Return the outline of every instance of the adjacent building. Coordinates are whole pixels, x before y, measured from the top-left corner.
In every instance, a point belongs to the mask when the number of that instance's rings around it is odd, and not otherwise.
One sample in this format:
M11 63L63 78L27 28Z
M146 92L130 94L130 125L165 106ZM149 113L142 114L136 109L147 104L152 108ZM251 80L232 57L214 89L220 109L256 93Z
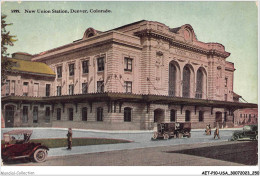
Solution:
M208 124L215 126L218 122L221 127L232 127L234 123L234 111L241 108L257 108L256 104L237 102L235 93L233 91L234 64L226 60L230 54L226 51L224 45L217 43L205 43L198 40L191 25L184 25L175 29L158 22L143 20L104 32L89 28L85 31L82 38L69 44L40 53L32 56L21 53L16 54L13 59L17 64L13 69L2 89L2 110L4 114L6 126L43 126L117 130L145 130L152 129L158 122L183 122L187 121L192 123L192 128L203 128ZM18 55L23 55L22 58L15 59Z

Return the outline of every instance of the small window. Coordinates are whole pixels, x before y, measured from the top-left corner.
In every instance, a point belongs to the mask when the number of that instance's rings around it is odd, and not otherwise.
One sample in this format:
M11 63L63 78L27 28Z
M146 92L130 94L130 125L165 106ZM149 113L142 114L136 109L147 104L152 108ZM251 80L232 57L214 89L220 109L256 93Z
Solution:
M191 111L187 110L185 112L185 120L186 122L190 121L190 112Z
M170 120L171 122L175 122L176 120L176 110L173 110L173 108L170 112Z
M242 114L240 114L240 118L242 118Z
M23 117L22 121L23 123L27 123L28 121L28 106L23 106Z
M24 82L23 85L23 96L28 96L28 94L29 90L28 92L29 87L29 83L28 82Z
M45 122L48 123L50 122L50 107L46 107L45 116Z
M224 97L225 97L225 101L227 101L227 94L225 94Z
M69 120L72 121L73 121L73 108L69 108L68 111Z
M87 60L85 61L83 61L82 64L82 70L83 74L90 72L89 71L89 69L88 64L89 66L88 62L90 61Z
M131 108L130 107L126 107L125 109L124 107L124 121L127 122L131 122Z
M99 58L97 59L98 71L104 71L104 57Z
M57 78L61 78L62 76L62 66L58 66L57 69Z
M97 121L103 121L103 108L99 107L97 109Z
M11 95L15 95L15 85L16 85L14 80L11 81L10 91Z
M83 107L82 110L82 121L87 121L87 107Z
M61 86L57 86L57 96L61 96Z
M33 123L38 123L38 108L36 105L33 109Z
M73 95L74 93L74 85L72 84L73 85L69 85L69 95Z
M82 83L82 94L84 94L88 93L88 83Z
M104 81L97 81L97 92L101 93L104 92Z
M10 80L6 80L6 95L9 95L10 93Z
M199 111L199 122L203 122L204 120L204 112L203 111Z
M124 59L124 70L127 71L132 71L132 63L133 59L126 57Z
M125 81L125 85L124 85L126 93L132 93L132 82L130 81Z
M46 84L46 95L47 97L50 96L50 84Z
M61 108L57 108L57 120L61 120Z
M74 76L74 64L69 64L69 76Z

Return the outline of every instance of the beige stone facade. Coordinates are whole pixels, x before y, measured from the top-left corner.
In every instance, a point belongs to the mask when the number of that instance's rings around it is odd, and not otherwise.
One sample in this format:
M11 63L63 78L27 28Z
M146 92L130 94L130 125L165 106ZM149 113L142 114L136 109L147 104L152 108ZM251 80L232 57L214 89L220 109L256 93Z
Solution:
M176 28L170 28L164 24L157 22L143 20L104 32L98 31L92 28L87 29L81 39L69 44L32 56L31 61L45 63L55 72L56 76L51 79L37 77L29 79L29 94L24 99L16 97L23 95L19 91L15 94L3 98L3 112L6 106L14 106L15 113L13 126L42 126L65 127L93 129L124 130L143 130L152 129L156 123L173 121L178 122L190 121L193 128L204 128L208 123L213 126L217 123L227 127L233 126L233 112L237 109L256 105L233 102L233 82L234 64L225 60L231 54L226 52L224 46L218 43L205 43L197 40L192 26L186 25ZM23 123L18 120L25 102L28 104L29 123ZM33 123L33 106L39 106L39 122ZM27 78L14 77L10 74L7 80L16 81L20 80L24 82ZM40 86L39 93L35 96L34 87L38 80ZM49 96L46 97L46 84L50 84L49 91ZM6 88L5 85L2 89L2 96L6 96ZM46 122L46 107L50 113Z

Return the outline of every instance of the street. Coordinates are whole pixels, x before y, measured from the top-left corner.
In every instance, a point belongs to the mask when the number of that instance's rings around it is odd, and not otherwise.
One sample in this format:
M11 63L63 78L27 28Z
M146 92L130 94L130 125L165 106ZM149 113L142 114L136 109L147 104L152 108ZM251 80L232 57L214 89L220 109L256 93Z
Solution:
M34 166L234 166L253 165L257 165L258 156L257 155L257 141L249 142L233 142L225 141L227 142L193 144L157 147L143 148L127 150L114 151L95 153L76 155L53 157L49 157L46 162L42 163L24 162L18 163L10 163L6 165Z

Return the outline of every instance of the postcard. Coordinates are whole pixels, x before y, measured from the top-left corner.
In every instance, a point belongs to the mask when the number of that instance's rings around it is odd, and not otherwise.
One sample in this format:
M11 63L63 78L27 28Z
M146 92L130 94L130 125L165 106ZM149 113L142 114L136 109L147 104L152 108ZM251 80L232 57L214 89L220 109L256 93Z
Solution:
M258 160L258 7L258 2L246 1L182 1L66 1L1 1L1 8L1 175L181 175L259 175Z

